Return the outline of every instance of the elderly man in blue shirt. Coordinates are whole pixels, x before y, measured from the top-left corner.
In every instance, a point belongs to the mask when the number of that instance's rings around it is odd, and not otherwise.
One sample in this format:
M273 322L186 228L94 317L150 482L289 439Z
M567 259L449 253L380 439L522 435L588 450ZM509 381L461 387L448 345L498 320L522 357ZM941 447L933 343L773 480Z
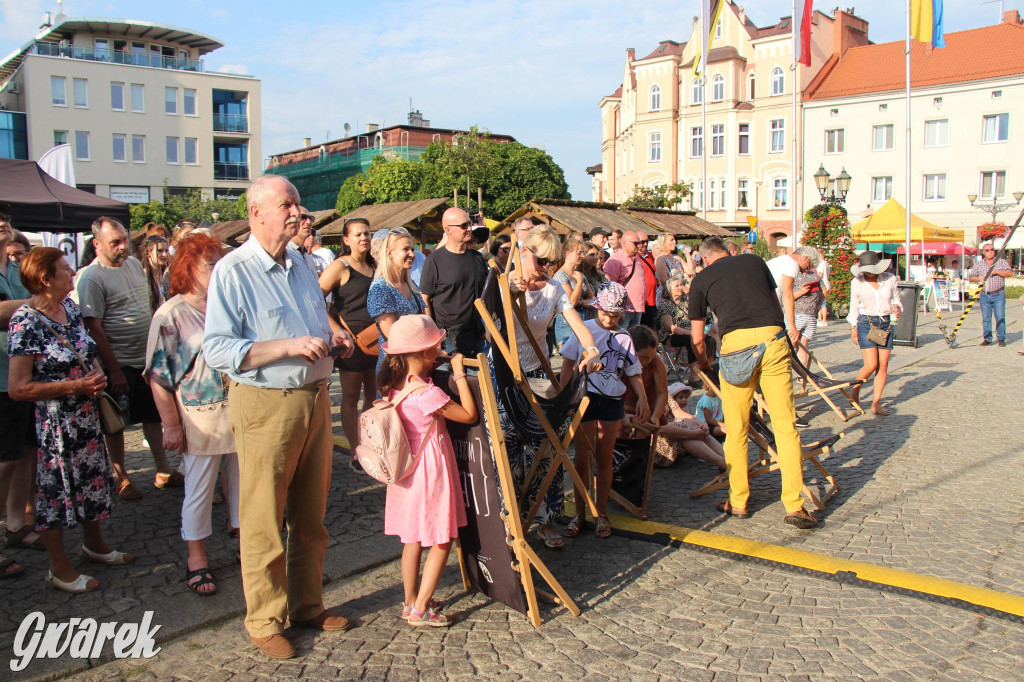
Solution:
M348 357L355 345L346 331L332 332L315 273L298 252L286 248L299 229L301 211L298 192L286 178L269 174L254 181L246 193L251 233L249 241L217 262L210 282L203 348L208 365L230 376L229 405L240 470L240 539L243 585L247 608L245 625L253 644L270 658L293 658L296 651L283 632L286 619L293 625L335 632L349 628L348 620L325 609L322 599L322 570L328 535L323 522L331 473L333 443L328 386L332 368L331 354ZM284 547L279 533L287 506L288 546Z

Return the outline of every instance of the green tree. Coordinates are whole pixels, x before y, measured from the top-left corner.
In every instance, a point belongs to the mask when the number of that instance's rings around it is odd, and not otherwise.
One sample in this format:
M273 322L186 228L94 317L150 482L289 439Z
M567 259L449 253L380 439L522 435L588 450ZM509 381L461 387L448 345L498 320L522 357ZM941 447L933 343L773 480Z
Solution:
M344 215L358 207L369 204L373 202L369 195L364 189L367 184L367 176L362 172L347 178L339 190L338 197L336 203L336 208L340 213Z
M807 211L804 216L805 226L801 243L823 249L830 266L830 288L827 299L827 304L834 313L849 302L851 274L850 270L856 259L854 244L850 232L850 225L846 210L840 206L818 204Z
M645 187L638 185L634 186L631 196L620 204L625 207L636 208L669 209L678 205L690 194L689 186L684 183L675 183L670 185L661 185L654 187Z
M234 198L222 199L207 199L203 197L201 191L196 188L183 195L168 196L164 203L153 201L147 204L138 204L130 206L131 230L142 229L147 222L156 222L172 229L175 223L184 219L190 219L198 223L204 220L215 222L212 214L217 213L220 221L236 220L245 218L244 202Z

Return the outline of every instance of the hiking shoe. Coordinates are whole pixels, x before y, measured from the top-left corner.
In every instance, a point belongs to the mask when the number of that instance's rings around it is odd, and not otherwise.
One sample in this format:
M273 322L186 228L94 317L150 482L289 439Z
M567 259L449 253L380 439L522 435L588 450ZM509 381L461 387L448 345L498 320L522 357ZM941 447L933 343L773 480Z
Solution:
M800 529L809 529L818 526L818 521L805 509L801 508L800 510L786 515L784 519L785 522Z

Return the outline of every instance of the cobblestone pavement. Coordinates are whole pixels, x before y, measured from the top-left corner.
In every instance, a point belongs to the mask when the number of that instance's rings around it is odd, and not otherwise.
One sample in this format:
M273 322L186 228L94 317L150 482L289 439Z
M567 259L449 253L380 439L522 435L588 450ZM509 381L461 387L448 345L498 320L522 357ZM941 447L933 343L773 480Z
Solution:
M118 503L107 526L113 544L141 557L136 567L94 570L104 587L97 593L75 597L41 589L46 556L38 552L11 552L27 566L26 576L0 584L9 607L0 618L0 644L9 654L15 629L27 612L42 610L50 621L78 617L139 622L143 610L154 610L162 650L154 659L115 661L80 673L81 679L263 679L287 677L358 679L784 679L1021 679L1024 675L1024 624L997 614L979 615L960 607L733 555L673 548L618 536L604 542L585 534L558 552L533 544L584 612L576 619L560 608L542 604L543 625L535 630L522 615L462 590L457 568L450 566L439 593L456 622L450 630L414 630L398 619L401 594L397 540L381 536L383 489L349 470L338 451L327 520L332 539L326 563L325 603L357 621L358 628L343 634L292 632L301 658L271 663L250 647L239 617L243 606L233 546L223 531L210 540L211 563L222 591L212 598L195 597L183 585L184 547L176 529L181 493L142 486L147 496L139 503ZM686 495L716 473L708 465L690 460L655 473L649 519L902 569L1024 596L1020 519L1014 493L1022 488L1020 424L1021 310L1010 305L1008 348L980 348L980 318L975 311L961 330L961 349L946 349L932 317L922 316L920 348L895 348L884 403L893 411L889 417L860 416L844 424L826 405L814 402L804 441L845 430L846 436L825 464L842 485L815 532L801 532L783 524L777 474L752 480L752 520L726 518L713 511L723 492L692 500ZM847 324L831 322L811 345L837 376L852 375L860 365L859 352L849 341ZM24 675L40 677L85 668L84 661L34 661ZM153 475L135 434L129 461L141 483ZM225 528L223 507L217 507L214 527ZM66 541L69 548L81 537L72 531ZM807 466L808 484L821 486ZM0 679L13 674L0 663Z

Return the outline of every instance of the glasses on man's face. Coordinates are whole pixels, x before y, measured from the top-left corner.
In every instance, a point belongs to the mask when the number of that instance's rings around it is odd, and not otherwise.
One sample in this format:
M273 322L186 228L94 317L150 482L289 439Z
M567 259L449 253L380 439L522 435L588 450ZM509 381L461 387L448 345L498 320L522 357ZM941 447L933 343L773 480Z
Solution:
M28 252L24 250L19 250L21 251L16 251L10 254L10 258L14 260L15 262L20 263L27 253Z
M300 216L300 220L313 222L312 221L314 220L314 216L311 214L301 214Z
M445 227L453 228L460 228L464 230L469 230L473 223L467 221L463 223L457 224L450 224Z

